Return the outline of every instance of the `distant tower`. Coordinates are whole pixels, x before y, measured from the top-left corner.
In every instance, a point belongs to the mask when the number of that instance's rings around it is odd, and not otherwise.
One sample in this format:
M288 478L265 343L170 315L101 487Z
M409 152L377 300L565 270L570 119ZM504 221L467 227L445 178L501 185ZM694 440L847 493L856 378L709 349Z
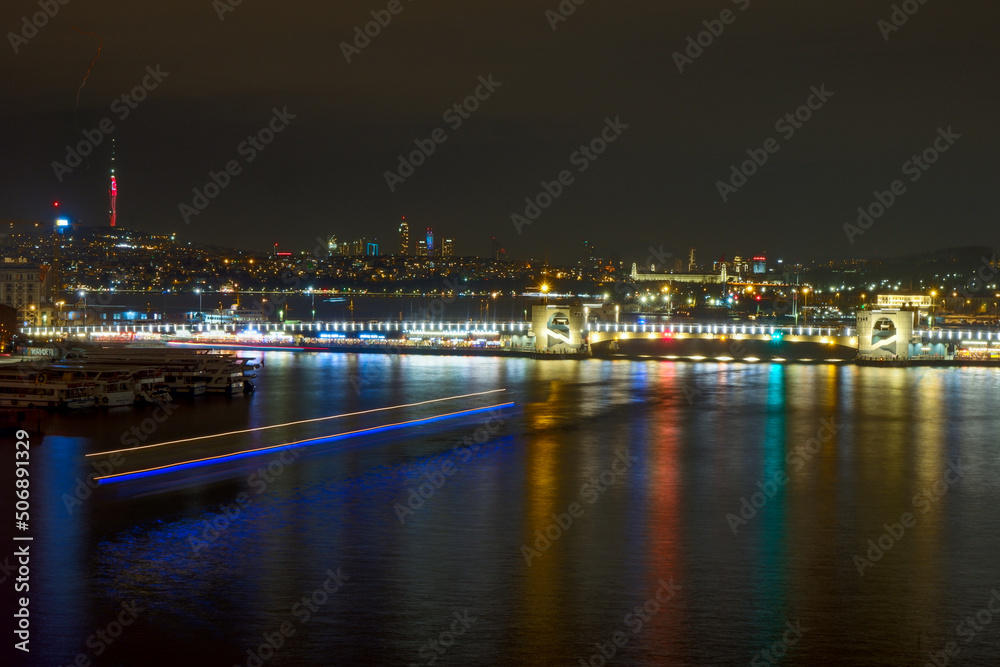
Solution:
M112 137L112 150L110 176L109 196L110 204L109 215L110 227L116 227L116 207L117 187L115 169L116 155L115 157L116 139Z
M426 252L428 257L433 257L435 254L434 237L434 233L433 228L429 227L426 230Z
M696 256L695 247L691 247L689 255L688 270L689 273L694 273L696 270Z
M440 255L443 257L449 257L454 255L454 243L453 239L444 238L442 242Z
M401 255L405 256L409 255L409 224L406 220L406 216L403 216L399 229L400 253Z
M502 245L502 244L496 237L492 237L492 245L493 259L498 261L505 259L505 250Z

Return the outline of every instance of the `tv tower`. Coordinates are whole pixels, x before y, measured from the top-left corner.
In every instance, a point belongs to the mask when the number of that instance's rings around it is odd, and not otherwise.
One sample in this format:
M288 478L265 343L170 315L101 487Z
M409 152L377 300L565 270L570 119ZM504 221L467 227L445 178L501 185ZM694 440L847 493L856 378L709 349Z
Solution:
M117 187L115 171L115 158L116 139L112 137L112 150L110 176L109 196L110 200L110 206L109 215L111 228L116 226L116 207Z

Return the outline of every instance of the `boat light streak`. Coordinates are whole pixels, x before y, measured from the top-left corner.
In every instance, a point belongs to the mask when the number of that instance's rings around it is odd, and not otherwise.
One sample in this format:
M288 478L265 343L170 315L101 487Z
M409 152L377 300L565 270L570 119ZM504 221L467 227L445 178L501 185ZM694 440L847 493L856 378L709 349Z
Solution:
M278 424L247 429L170 441L136 447L86 454L86 457L106 456L117 453L128 452L169 445L253 432L283 427L373 413L384 411L417 406L446 401L507 391L505 389L492 390L423 401L414 403L390 406L355 412Z
M188 468L200 467L217 463L256 455L265 452L269 452L333 441L368 433L374 433L402 428L413 425L427 423L486 411L514 406L513 402L465 410L412 420L301 440L232 453L159 466L135 471L95 477L94 480L99 484L104 484L151 476Z

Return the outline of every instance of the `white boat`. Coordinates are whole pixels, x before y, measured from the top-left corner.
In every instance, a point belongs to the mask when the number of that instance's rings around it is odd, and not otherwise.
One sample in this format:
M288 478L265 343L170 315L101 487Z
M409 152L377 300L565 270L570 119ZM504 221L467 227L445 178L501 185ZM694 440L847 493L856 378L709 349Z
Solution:
M164 381L168 392L173 395L190 396L196 396L204 394L208 388L205 379L199 374L188 373L182 370L171 371L166 372L164 376Z
M64 379L58 374L46 369L38 369L27 365L15 364L0 370L0 407L67 409L80 409L94 406L96 401L93 393L94 383L76 379Z
M53 372L62 374L63 379L90 382L94 385L92 391L97 405L103 407L113 407L131 405L136 402L136 392L133 386L131 371L122 368L58 364L54 364L51 368Z
M153 348L100 348L76 351L76 356L91 363L155 367L163 370L165 384L172 394L195 395L207 392L231 395L252 390L252 385L247 381L255 376L250 372L259 367L253 359L238 357L231 353L213 351L208 348L199 349Z

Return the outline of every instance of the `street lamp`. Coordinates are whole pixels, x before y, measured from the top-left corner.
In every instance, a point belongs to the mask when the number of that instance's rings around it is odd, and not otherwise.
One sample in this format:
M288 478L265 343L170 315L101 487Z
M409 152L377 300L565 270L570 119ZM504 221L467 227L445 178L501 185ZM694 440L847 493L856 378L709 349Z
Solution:
M80 290L78 294L83 300L84 305L83 308L83 314L82 318L83 320L83 324L86 325L87 319L87 314L86 310L87 306L86 295L86 290Z
M306 291L310 294L311 298L311 313L312 321L315 321L315 296L314 289L310 286Z
M198 317L200 321L202 318L202 290L199 288L195 288L195 292L198 296L199 300Z

